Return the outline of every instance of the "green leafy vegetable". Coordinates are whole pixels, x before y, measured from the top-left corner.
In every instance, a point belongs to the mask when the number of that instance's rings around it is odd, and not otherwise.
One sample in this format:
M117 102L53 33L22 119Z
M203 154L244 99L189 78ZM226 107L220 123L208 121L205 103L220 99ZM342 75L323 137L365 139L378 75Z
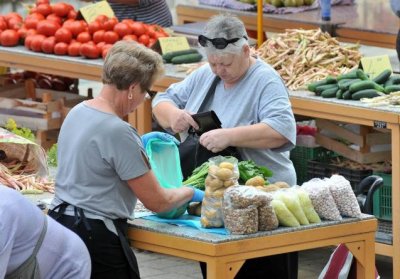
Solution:
M188 177L184 182L183 180L183 185L190 185L196 188L203 190L205 189L205 180L207 176L208 172L209 164L208 160L201 165L195 169L193 170L192 175Z
M250 160L246 160L244 161L240 161L238 164L239 171L240 177L240 183L244 185L247 180L256 176L260 176L263 177L266 182L266 184L269 184L268 179L268 177L272 177L273 173L272 171L265 167L256 165L254 161Z
M48 150L47 155L47 161L48 165L53 167L57 167L57 143L56 143L51 146L52 147Z
M32 131L28 128L22 127L17 127L17 124L14 119L10 118L9 118L5 126L6 129L11 132L26 139L30 140L34 142L35 140L35 136Z

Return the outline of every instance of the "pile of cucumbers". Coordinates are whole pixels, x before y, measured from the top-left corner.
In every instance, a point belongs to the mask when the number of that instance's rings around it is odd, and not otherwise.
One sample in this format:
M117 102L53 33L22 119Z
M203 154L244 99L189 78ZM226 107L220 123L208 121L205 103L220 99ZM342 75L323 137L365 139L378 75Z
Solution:
M333 98L351 100L359 100L362 98L371 98L391 93L391 92L400 91L400 76L392 74L391 70L387 69L381 72L379 75L372 79L361 69L355 69L347 73L334 77L330 76L323 80L308 84L307 89L324 98Z
M168 52L162 55L163 60L167 63L177 64L192 63L200 62L202 60L203 56L199 53L197 49L192 48L185 50Z

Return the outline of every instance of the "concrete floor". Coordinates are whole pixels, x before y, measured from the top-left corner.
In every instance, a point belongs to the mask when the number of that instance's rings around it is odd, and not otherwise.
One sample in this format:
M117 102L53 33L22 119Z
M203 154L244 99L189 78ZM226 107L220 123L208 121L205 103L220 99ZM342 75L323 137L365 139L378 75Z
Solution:
M202 279L200 268L198 262L150 252L146 251L139 251L135 249L135 253L137 257L141 276L142 279ZM327 262L332 252L333 248L322 248L303 251L299 253L299 264L298 279L310 279L317 278ZM392 258L377 256L376 267L382 279L388 279L393 278L392 273ZM280 279L278 278L270 278L273 279Z

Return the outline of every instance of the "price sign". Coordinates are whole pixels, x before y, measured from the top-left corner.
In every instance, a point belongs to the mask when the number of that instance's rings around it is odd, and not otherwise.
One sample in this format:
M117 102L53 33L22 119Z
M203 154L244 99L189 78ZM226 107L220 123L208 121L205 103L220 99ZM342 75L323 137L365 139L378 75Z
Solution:
M98 15L105 15L110 18L111 18L115 16L113 11L107 1L101 1L96 3L88 5L83 7L79 10L83 17L87 23L90 23L95 20Z
M366 73L370 75L370 78L373 78L380 74L384 70L388 69L392 70L390 60L388 55L383 55L381 56L365 57L361 59L361 64L364 71Z
M168 53L168 52L184 50L190 49L190 47L188 41L186 37L163 37L158 39L161 49L162 54Z
M379 121L375 120L374 123L374 127L377 128L385 128L386 130L387 126L387 122L381 121Z

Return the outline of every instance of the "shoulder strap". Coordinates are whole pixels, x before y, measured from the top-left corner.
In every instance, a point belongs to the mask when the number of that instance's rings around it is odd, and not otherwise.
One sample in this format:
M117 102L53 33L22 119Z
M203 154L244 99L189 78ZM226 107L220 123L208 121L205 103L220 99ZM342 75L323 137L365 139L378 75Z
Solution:
M220 77L218 76L216 76L213 81L213 82L210 87L203 101L198 110L198 112L202 112L204 108L209 101L211 97L214 93L217 85L220 80Z

